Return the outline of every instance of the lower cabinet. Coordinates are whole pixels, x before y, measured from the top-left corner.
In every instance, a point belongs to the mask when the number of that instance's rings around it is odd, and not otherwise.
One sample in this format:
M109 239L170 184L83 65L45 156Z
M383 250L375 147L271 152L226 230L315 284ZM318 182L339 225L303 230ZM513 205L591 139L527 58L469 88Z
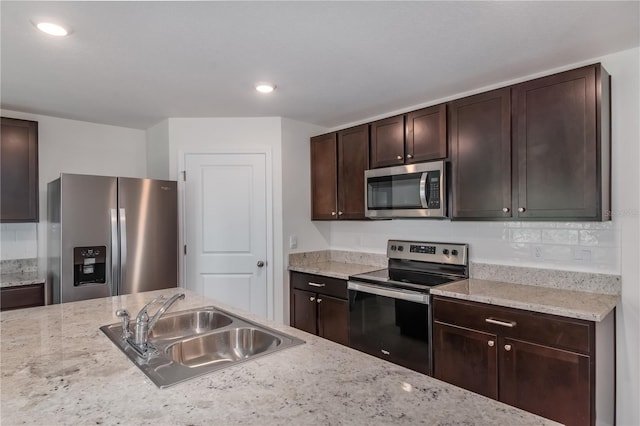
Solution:
M1 311L16 309L40 306L45 304L44 284L31 284L33 285L28 285L12 287L8 287L0 289L0 309Z
M348 293L346 281L338 279L305 273L291 272L291 326L344 345L348 345Z
M614 331L613 313L606 317L610 330L602 330L598 340L602 348L598 354L602 362L596 363L596 323L593 322L445 298L436 296L433 303L433 319L434 377L458 386L567 425L596 425L596 406L599 406L598 421L613 424L615 367L614 360ZM602 378L600 400L596 400L596 370ZM609 341L605 337L611 333Z

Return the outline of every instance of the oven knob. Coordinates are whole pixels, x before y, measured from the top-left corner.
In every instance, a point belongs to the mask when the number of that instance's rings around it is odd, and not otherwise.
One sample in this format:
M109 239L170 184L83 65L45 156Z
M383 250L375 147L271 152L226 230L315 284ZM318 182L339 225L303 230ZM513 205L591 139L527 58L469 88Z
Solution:
M391 248L392 251L395 251L396 250L396 246L394 245L392 245Z
M442 252L442 254L447 255L449 254L449 250L447 249L443 249Z
M457 256L458 255L458 251L455 249L451 251L451 253L453 256Z
M402 246L398 246L397 249L399 251L403 251L404 247Z

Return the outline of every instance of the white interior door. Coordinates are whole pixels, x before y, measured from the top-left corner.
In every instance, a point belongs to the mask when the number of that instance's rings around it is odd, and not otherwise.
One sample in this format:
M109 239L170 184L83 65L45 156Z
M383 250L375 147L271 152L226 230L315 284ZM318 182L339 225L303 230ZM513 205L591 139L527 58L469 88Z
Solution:
M229 154L185 154L186 177L184 191L185 242L187 246L186 267L186 287L203 295L267 318L269 300L267 264L267 222L268 210L266 153L233 153Z

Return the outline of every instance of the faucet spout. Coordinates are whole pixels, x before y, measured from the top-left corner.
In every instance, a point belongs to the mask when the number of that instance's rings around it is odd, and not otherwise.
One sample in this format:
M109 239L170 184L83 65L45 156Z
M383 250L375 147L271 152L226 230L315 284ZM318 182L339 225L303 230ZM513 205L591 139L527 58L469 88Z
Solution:
M179 293L166 300L164 303L150 320L147 312L151 305L161 302L165 300L164 295L154 299L142 308L136 317L136 323L134 336L133 340L127 339L131 346L141 355L146 355L149 348L148 337L150 332L164 313L177 301L185 298L185 293Z
M185 293L176 294L167 300L158 310L149 322L148 329L148 334L152 330L159 319L177 300L183 300L185 297Z

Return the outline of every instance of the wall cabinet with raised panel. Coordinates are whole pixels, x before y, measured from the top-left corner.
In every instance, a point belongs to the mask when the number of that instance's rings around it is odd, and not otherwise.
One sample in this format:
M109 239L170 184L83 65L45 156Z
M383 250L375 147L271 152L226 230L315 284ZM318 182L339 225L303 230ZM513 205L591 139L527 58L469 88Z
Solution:
M311 188L312 220L364 219L364 172L368 167L369 137L369 128L367 124L311 138Z
M1 117L0 166L0 222L38 222L39 216L38 199L39 195L38 186L38 122Z
M447 158L446 119L446 103L388 118L371 123L371 139L370 162L371 168L376 168L416 163Z
M349 341L348 330L348 293L346 281L338 279L316 275L296 272L291 272L290 278L291 284L290 306L291 326L347 346Z
M433 341L434 377L472 391L570 426L595 425L597 419L604 424L613 424L615 402L612 393L615 374L615 340L614 311L602 323L562 317L436 296L433 301Z

